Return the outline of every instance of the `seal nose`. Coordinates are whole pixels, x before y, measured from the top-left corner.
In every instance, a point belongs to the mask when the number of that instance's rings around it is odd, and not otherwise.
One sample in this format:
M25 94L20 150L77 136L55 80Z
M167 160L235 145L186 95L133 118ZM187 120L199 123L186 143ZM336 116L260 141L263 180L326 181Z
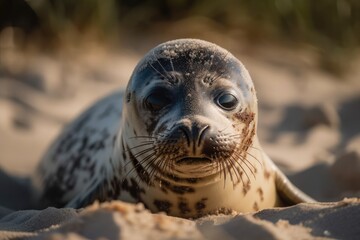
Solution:
M187 141L189 147L192 147L193 154L197 153L196 152L196 150L201 144L204 140L206 133L210 128L210 126L208 125L202 125L198 123L193 123L189 126L190 125L183 125L179 126L179 130L181 130Z

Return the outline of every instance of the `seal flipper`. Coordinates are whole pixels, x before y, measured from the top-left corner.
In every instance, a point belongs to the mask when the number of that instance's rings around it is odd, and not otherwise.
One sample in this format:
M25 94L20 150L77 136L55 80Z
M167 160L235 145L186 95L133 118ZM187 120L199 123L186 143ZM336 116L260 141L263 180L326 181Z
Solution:
M275 165L275 183L278 195L285 206L288 206L300 203L312 202L316 202L316 200L315 200L303 192L299 189L293 184L290 181Z
M275 182L277 193L283 206L289 206L294 205L300 203L316 202L316 200L312 198L295 186L285 175L274 163L265 152L263 152L265 156L264 157L269 159L269 161L272 165L275 175Z

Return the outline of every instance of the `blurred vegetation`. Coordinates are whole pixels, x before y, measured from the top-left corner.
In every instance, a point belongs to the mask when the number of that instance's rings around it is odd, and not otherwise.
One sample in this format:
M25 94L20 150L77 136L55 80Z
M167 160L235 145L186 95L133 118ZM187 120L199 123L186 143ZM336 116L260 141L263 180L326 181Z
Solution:
M360 0L354 0L226 0L222 1L210 0L110 0L26 0L37 14L39 24L36 28L36 32L40 39L45 39L47 44L62 41L68 34L76 37L85 36L90 33L102 40L112 40L121 38L121 34L149 34L162 23L171 28L171 24L183 19L188 19L194 17L202 17L210 20L222 29L225 34L227 30L240 29L246 38L253 39L277 39L288 42L309 44L319 49L322 60L323 67L335 72L340 71L345 63L345 59L351 57L360 44ZM13 11L17 12L17 6L13 4L22 0L11 0ZM8 6L0 3L0 9ZM164 27L163 31L165 35L167 27ZM178 31L186 31L186 29L178 29Z

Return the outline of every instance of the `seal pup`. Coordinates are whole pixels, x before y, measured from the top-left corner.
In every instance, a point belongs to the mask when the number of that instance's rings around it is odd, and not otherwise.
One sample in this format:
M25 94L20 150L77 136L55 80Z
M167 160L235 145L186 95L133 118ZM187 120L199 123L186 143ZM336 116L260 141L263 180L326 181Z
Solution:
M137 65L124 92L116 92L95 103L64 130L45 155L38 168L34 181L38 194L44 203L60 207L64 206L78 208L86 206L96 200L103 201L115 199L136 203L141 202L153 212L165 212L170 215L188 218L194 218L213 213L248 212L274 207L314 201L294 186L275 165L262 149L257 136L257 123L258 113L256 93L250 75L241 62L226 50L216 45L205 41L192 39L179 39L161 44L150 51Z

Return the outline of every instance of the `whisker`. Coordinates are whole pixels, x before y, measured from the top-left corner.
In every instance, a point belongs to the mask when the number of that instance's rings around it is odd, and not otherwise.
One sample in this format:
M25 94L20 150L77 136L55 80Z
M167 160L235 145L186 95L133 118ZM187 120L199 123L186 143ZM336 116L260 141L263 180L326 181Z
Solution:
M138 154L140 155L138 155L138 156L134 154L129 150L127 151L129 152L136 158L139 156L143 155L144 154L153 150L155 149L152 147L148 147L150 148L147 148L137 153ZM133 162L132 161L128 161L130 162L125 163L124 167L125 167L129 164ZM142 153L140 154L138 153Z
M217 167L217 172L221 173L220 174L220 178L222 178L222 174L223 174L221 167L221 165L220 161L216 161Z
M226 129L230 127L230 125L226 126L224 129L217 131L220 133L221 133L226 130ZM226 136L228 136L227 133Z
M167 77L164 75L159 71L149 62L148 62L151 67L160 75L165 79L169 80L168 77Z
M135 154L132 155L136 158L136 159L146 153L150 151L154 151L154 147L150 147L145 149L144 149L140 151Z
M246 144L241 142L237 145L242 145L248 147L259 151L262 152L262 149L252 146L254 145L248 144Z
M222 161L220 162L222 170L221 168L222 172L223 170L224 178L224 187L223 185L224 189L226 185L226 177L227 179L226 174L226 170L224 164L224 162Z
M124 151L129 152L131 150L141 147L151 145L153 145L154 142L152 141L150 142L143 142L140 144L130 148L127 150Z
M231 182L234 183L233 177L231 169L231 164L230 166L231 162L232 161L229 161L225 160L224 162L226 166L228 173L229 173Z
M246 176L249 182L250 182L250 180L249 176L242 165L241 164L242 160L241 162L237 161L235 161L244 173ZM245 186L244 180L243 182L243 186Z
M152 52L153 56L164 72L165 73L169 72L163 67L163 66L158 59L159 58L155 55L154 51Z
M207 70L209 70L206 72L210 73L210 70L213 64L214 56L213 55L209 57L211 58L211 59L209 67Z
M175 71L172 59L170 55L169 56L170 62L172 69L173 72L175 72Z
M246 154L250 156L260 164L261 168L263 168L263 163L253 155L251 154L247 151L246 150Z
M150 166L151 168L151 169L148 173L150 177L150 179L154 179L153 176L154 176L154 172L158 171L157 170L154 166L155 165L156 167L156 162L160 155L158 154L153 153L142 160L142 163L148 162L142 167L146 170L149 170Z
M215 72L214 70L215 74L212 75L217 77L211 77L213 78L212 83L213 83L219 79L223 76L223 73L217 74L216 70ZM223 58L222 58L220 62L224 61L227 56L228 56L229 52L230 51L226 51L226 53Z
M242 180L241 177L241 175L235 165L234 161L236 161L232 156L229 160L229 161L231 165L238 182L240 182L240 179ZM235 183L233 183L234 188L235 187ZM239 177L240 175L240 178Z
M236 156L239 157L241 159L242 163L246 164L245 165L250 171L254 178L255 180L256 178L256 177L254 173L254 167L249 160L248 160L240 155L241 156ZM248 164L248 162L252 167L251 169Z
M232 184L233 182L233 188L235 185L235 183L232 171L234 171L235 176L236 174L236 172L234 168L233 161L229 160L231 161L226 160L228 161L225 161L225 163L227 167L227 169L229 173Z
M238 169L235 165L237 160L232 156L231 155L230 161L233 161L234 169L234 170L237 174L237 179L240 184L240 181L244 185L242 177L242 173L239 168Z
M168 155L166 158L163 158L163 157L158 160L160 161L155 162L155 164L158 169L158 171L157 171L155 176L156 176L157 178L158 174L166 172L165 173L173 172L172 171L171 167L170 169L170 163Z
M218 160L215 160L215 168L214 168L216 172L218 172L220 175L220 179L222 175L221 176L220 165L220 164Z
M139 163L135 164L129 171L128 170L124 177L123 182L125 181L128 176L136 170L136 168L141 164Z
M127 139L141 138L146 138L157 139L157 137L147 136L132 136L134 137L130 137Z
M152 173L151 175L148 171L150 165L151 167L152 162L153 162L157 159L159 154L157 154L154 152L151 153L139 161L138 162L131 170L127 173L125 178L140 166L142 166L145 172L149 175L150 181L151 183L152 181ZM147 164L143 166L144 163L147 162L148 160L148 163ZM140 179L139 175L138 177L137 175L136 178ZM147 185L149 185L148 183Z
M161 171L163 163L163 158L161 158L161 155L157 155L156 158L151 161L150 165L152 168L150 172L151 175L153 179L157 178L159 173L163 172Z

